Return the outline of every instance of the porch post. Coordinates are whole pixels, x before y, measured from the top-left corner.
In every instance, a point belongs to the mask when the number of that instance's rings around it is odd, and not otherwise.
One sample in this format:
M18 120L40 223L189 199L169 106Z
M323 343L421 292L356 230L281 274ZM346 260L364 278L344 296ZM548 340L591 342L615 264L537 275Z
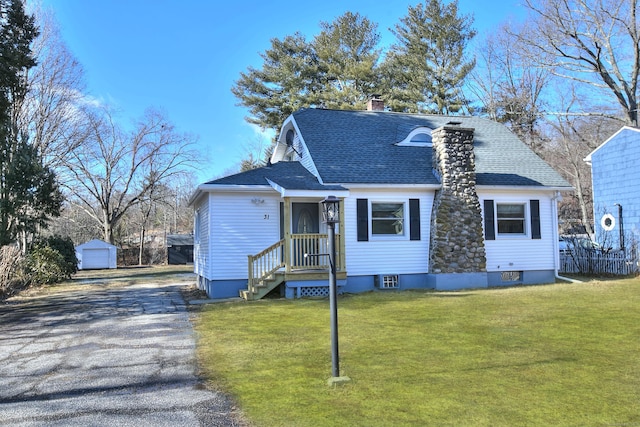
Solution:
M340 198L339 223L339 233L340 237L339 242L339 265L342 272L346 271L346 253L345 244L346 240L345 229L345 203L344 198Z
M291 270L291 225L291 201L290 197L284 197L284 222L283 220L284 227L284 253L285 271L290 274Z

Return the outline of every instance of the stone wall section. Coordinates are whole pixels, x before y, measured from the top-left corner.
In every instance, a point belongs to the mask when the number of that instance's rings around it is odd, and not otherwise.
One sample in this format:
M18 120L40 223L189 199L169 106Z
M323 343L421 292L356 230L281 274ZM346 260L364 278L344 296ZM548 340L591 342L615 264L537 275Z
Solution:
M473 147L474 130L453 125L447 125L432 131L433 155L433 170L442 183L442 189L436 193L432 215L430 250L430 273L455 273L486 272L486 255L484 243L481 209L476 190L475 156Z

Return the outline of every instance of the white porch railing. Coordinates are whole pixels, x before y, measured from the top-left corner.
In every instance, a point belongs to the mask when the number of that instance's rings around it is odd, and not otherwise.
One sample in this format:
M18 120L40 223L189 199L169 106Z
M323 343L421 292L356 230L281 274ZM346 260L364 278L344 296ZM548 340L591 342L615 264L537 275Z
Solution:
M289 240L283 239L255 255L248 255L248 282L249 290L282 268L287 268L286 272L305 270L329 270L328 245L328 236L324 234L292 234ZM340 251L340 235L336 233L336 271L342 271L342 259ZM285 251L289 251L290 257L290 266L286 262Z
M249 290L253 292L253 287L261 282L260 281L274 273L285 265L283 257L283 251L285 240L283 239L268 248L257 254L248 256L248 282Z
M292 234L290 247L291 253L291 270L325 269L329 269L328 244L328 234ZM340 261L341 259L340 252L340 235L336 233L336 270L341 271Z

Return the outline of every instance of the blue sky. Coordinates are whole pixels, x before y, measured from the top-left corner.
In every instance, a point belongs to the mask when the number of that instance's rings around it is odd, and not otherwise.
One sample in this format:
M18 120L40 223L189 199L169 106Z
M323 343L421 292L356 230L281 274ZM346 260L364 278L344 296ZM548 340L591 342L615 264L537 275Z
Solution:
M198 135L200 148L207 158L206 164L196 173L200 182L220 176L238 164L247 153L247 147L261 139L260 132L245 122L246 110L236 105L237 101L230 91L239 74L250 66L260 67L262 63L259 54L270 48L270 40L301 32L309 39L318 33L320 20L330 22L347 11L358 12L377 24L385 47L394 40L389 30L407 13L408 5L415 6L420 1L392 0L329 0L306 2L287 0L255 1L184 0L41 0L44 7L53 10L65 42L84 69L89 95L118 108L123 125L140 117L147 107L163 109L179 131ZM458 0L461 13L474 15L478 39L507 20L523 16L525 12L519 0L496 0L492 1Z

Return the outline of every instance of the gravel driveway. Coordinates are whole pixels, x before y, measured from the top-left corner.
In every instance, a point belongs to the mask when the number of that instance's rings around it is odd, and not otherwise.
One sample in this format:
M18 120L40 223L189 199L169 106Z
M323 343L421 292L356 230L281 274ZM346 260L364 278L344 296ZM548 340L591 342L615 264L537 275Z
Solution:
M26 297L14 298L0 304L0 425L25 426L242 426L235 413L231 401L222 394L207 390L196 375L195 336L181 291L189 283L144 283L129 285L124 282L116 285L88 284L66 292L51 290Z

